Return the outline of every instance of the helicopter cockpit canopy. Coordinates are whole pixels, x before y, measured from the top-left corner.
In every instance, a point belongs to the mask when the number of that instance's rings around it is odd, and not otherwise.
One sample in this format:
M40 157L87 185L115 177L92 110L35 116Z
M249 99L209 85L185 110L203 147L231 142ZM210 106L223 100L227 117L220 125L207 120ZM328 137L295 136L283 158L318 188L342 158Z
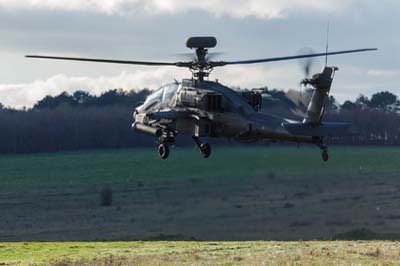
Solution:
M180 86L179 84L173 83L174 84L169 84L162 87L157 90L147 97L147 98L142 107L144 111L147 111L154 107L158 106L159 107L164 107L169 106L173 99Z

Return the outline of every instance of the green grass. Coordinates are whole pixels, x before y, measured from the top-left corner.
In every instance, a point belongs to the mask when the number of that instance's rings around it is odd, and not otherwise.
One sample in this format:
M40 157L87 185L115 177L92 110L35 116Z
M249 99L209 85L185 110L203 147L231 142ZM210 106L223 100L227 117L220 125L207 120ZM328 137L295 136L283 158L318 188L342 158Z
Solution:
M6 265L325 265L399 265L400 261L398 242L317 242L312 242L147 242L71 243L4 243L0 245L0 265Z
M249 148L215 148L211 159L203 160L195 149L174 149L169 159L165 161L158 159L155 149L144 149L72 152L52 154L0 156L0 188L5 189L20 189L56 187L70 187L90 185L101 183L121 184L137 180L146 183L156 183L195 178L213 180L229 178L233 180L271 173L289 176L311 176L320 177L332 175L347 177L362 174L366 176L381 174L399 175L400 148L367 148L335 147L330 150L330 160L327 164L321 161L319 149L315 148L303 147L299 149L290 147L251 147Z

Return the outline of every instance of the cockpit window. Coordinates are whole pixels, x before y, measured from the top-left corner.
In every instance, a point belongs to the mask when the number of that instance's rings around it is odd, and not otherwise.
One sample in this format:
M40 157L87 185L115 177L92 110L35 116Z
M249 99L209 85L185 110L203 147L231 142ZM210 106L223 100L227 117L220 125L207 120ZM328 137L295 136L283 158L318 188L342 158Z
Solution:
M146 110L147 110L161 102L163 94L164 89L162 88L161 88L149 96L148 97L145 102L143 106L145 111Z
M164 92L162 101L163 105L169 105L171 102L173 98L179 87L179 85L177 84L170 84L164 87Z

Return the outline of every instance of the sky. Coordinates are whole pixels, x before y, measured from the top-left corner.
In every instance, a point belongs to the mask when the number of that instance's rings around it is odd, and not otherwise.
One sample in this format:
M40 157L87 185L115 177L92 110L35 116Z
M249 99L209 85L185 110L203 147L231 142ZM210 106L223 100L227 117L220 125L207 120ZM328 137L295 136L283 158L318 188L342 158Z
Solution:
M378 91L387 90L400 95L398 80L400 76L400 39L397 27L400 23L400 1L394 0L206 0L199 1L179 0L0 0L0 103L16 108L29 107L46 95L56 95L64 91L85 90L97 95L109 89L120 88L126 90L147 88L156 89L163 84L192 76L188 70L169 67L153 67L42 60L23 58L27 54L74 56L128 60L185 61L180 53L192 52L185 47L185 38L192 36L215 36L218 40L218 45L213 51L222 53L216 60L239 60L294 55L307 48L319 53L325 50L328 20L330 24L329 51L349 49L377 47L380 51L361 54L332 56L328 63L339 67L331 92L340 103L348 99L354 100L360 93L369 96ZM229 86L252 88L265 86L281 89L301 89L299 82L304 76L300 61L290 61L244 66L230 66L217 69L211 74L210 79L218 78L220 82ZM315 60L312 69L314 74L324 67L324 58Z

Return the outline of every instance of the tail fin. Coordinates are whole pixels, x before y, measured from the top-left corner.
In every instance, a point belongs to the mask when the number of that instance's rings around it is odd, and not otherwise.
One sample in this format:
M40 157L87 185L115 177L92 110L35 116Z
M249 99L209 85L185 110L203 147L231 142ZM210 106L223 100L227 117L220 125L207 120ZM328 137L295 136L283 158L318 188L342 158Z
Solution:
M339 69L336 67L325 67L321 73L315 75L310 79L306 79L301 82L305 85L309 85L308 84L312 85L315 89L308 107L306 115L302 123L311 124L320 124L324 113L325 104L329 94L331 86L335 73Z

